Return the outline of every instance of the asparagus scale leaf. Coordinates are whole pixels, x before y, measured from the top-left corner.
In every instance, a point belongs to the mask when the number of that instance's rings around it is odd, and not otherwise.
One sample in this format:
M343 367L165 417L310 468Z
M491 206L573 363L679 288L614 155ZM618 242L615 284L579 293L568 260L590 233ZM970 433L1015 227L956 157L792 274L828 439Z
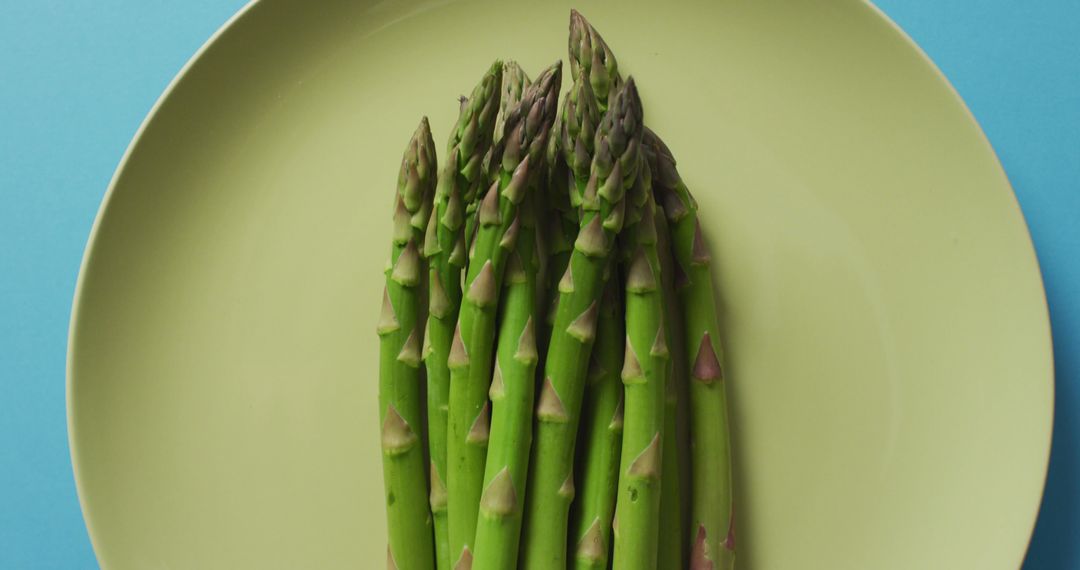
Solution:
M380 341L379 405L389 543L388 560L398 568L422 570L434 567L435 559L431 512L428 503L428 473L420 431L423 425L422 377L420 368L423 303L421 292L423 281L423 262L420 252L423 246L423 225L430 209L435 180L436 156L428 122L424 117L410 141L402 161L394 207L394 228L390 267L387 271L382 311L377 331Z
M423 355L427 373L427 400L430 467L430 505L434 522L438 570L451 569L447 489L447 440L450 375L448 360L462 296L461 275L465 265L464 196L467 191L483 183L483 173L476 168L479 159L489 152L492 140L486 134L492 131L498 109L500 80L503 70L501 62L495 62L484 75L463 105L449 140L447 157L439 176L424 244L424 253L430 268L428 292L428 318Z
M494 155L501 167L498 179L479 200L477 231L468 265L458 323L451 346L448 363L451 374L448 431L448 495L450 547L457 567L471 567L490 431L490 410L488 392L492 378L496 315L507 259L522 231L518 210L538 174L554 117L561 83L561 63L547 68L523 94L521 102L506 116L503 136Z
M642 110L636 87L631 79L613 98L612 107L599 125L589 181L583 195L581 225L566 271L559 285L559 299L544 369L545 374L536 408L537 421L530 467L530 491L526 499L525 530L521 566L526 569L548 570L566 567L569 507L574 496L573 459L586 375L596 331L599 301L609 272L609 260L617 234L622 228L626 190L636 178L639 165L639 151L642 123Z

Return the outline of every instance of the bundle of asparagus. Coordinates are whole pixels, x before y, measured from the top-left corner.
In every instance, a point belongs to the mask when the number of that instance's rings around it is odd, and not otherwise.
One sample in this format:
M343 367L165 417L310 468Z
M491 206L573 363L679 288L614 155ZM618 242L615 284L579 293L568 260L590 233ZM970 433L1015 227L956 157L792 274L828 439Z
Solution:
M645 124L634 78L622 79L613 53L595 29L576 11L571 13L569 51L573 85L559 106L562 67L556 62L532 80L514 62L494 62L462 104L439 172L429 124L424 118L406 148L394 201L394 230L380 322L380 412L389 545L387 567L407 570L602 569L733 569L734 543L728 415L708 253L694 201L667 146Z

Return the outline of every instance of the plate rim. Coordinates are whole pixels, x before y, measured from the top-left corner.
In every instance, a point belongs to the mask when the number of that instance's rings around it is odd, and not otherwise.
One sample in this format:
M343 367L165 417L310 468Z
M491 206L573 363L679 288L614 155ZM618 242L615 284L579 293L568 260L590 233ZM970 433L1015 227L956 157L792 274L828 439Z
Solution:
M191 70L222 37L232 31L262 0L247 0L246 4L242 6L210 35L180 68L157 98L137 128L114 170L95 215L81 259L73 295L67 337L65 357L65 416L68 448L81 516L97 562L101 565L99 539L88 516L83 479L80 475L79 452L76 445L73 390L75 373L74 364L74 348L77 343L77 326L84 296L84 279L93 256L101 224L107 209L113 201L116 187L135 149L140 143L146 131L154 121L167 100L186 78Z
M96 558L99 563L99 538L88 516L83 479L80 475L79 452L75 443L75 426L73 388L75 380L74 348L78 341L76 331L84 296L84 279L95 252L99 230L106 211L112 203L117 185L134 151L168 99L210 49L235 28L261 4L264 0L249 0L210 35L177 72L154 102L132 137L113 172L97 210L82 254L72 300L65 355L65 414L69 453L81 515ZM1053 426L1056 409L1056 372L1053 348L1053 334L1043 274L1028 222L1020 205L1018 197L999 156L978 120L953 84L933 60L913 38L872 0L831 0L838 3L849 3L868 10L889 27L934 75L938 83L946 88L951 97L959 106L992 160L997 176L1008 190L1010 208L1021 224L1026 241L1027 254L1034 262L1041 303L1040 317L1045 331L1044 356L1049 374L1041 381L1049 385L1048 417L1045 426L1046 452L1040 467L1042 480L1033 512L1028 517L1025 545L1016 567L1021 568L1029 550L1045 493L1046 481L1053 444Z

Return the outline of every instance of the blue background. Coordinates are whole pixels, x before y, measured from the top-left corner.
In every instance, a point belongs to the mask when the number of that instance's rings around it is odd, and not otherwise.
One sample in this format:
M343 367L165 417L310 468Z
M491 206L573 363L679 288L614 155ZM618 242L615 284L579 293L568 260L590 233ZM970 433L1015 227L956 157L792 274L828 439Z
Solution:
M65 419L64 384L67 327L77 270L94 215L115 167L145 114L184 62L244 2L240 0L72 0L4 0L0 6L0 488L0 569L80 569L97 567L80 514L68 454ZM989 136L1014 185L1032 232L1044 275L1054 331L1057 374L1057 410L1050 473L1043 508L1025 570L1080 568L1080 267L1080 25L1080 3L1075 0L881 0L877 3L924 48L957 88Z

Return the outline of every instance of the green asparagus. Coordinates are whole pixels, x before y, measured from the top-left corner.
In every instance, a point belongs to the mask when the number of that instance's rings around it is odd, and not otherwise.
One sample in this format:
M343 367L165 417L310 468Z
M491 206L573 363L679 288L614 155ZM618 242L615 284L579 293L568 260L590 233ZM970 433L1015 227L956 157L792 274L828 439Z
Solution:
M607 282L600 306L600 316L583 406L578 469L581 491L574 504L570 534L576 554L570 567L581 570L603 570L608 568L612 528L619 474L623 426L623 387L619 377L625 349L624 315L619 283L614 278Z
M387 566L395 570L605 569L626 570L733 570L736 561L730 433L721 348L708 254L695 203L666 144L643 124L642 106L633 78L623 79L612 50L580 13L571 10L568 49L573 84L560 106L561 64L555 63L532 82L516 62L495 62L461 105L440 171L426 118L415 131L402 160L394 203L394 229L378 332L380 339L379 398L388 535Z
M614 568L618 570L651 570L657 568L658 541L660 528L660 505L664 447L665 379L670 357L663 319L663 302L655 220L655 205L651 190L651 176L645 163L631 193L633 208L627 211L627 228L621 245L630 257L625 272L627 342L621 375L625 388L624 429L615 528Z
M451 562L449 543L446 481L447 477L447 426L450 374L447 362L462 296L461 274L465 264L465 247L463 229L463 194L482 183L483 177L476 167L478 158L489 152L492 145L489 136L497 114L498 99L502 65L497 61L485 74L462 109L449 141L446 163L440 173L424 245L424 254L430 265L427 331L423 353L427 372L428 424L430 460L430 505L434 521L438 570L449 570Z
M657 194L671 227L677 287L682 306L695 308L686 312L684 326L686 343L684 356L689 366L690 388L692 465L692 528L693 542L690 558L690 569L695 570L715 569L728 570L734 567L735 545L730 434L718 321L716 314L709 254L697 215L697 205L677 170L675 160L666 145L653 132L647 132L645 148L656 168Z
M423 402L420 369L423 303L421 296L423 281L423 262L420 255L424 237L423 227L429 215L435 182L436 156L428 122L424 117L411 139L402 162L395 199L394 228L390 267L387 271L382 311L377 330L380 340L379 404L382 427L381 438L389 540L388 563L403 570L426 570L434 567L435 559L432 520L428 502L427 470L420 431L423 425Z
M684 516L689 513L688 493L682 493L684 468L682 464L687 459L680 435L680 427L677 418L680 412L678 405L680 400L686 400L680 393L685 387L686 362L683 358L683 315L673 284L674 264L672 257L669 231L665 216L660 208L656 208L655 221L657 232L657 249L661 270L662 295L664 308L663 319L669 350L675 357L669 358L665 388L664 443L660 525L663 530L660 534L658 548L658 570L683 570L688 543L683 532Z
M557 97L561 82L561 64L556 64L546 70L524 93L521 102L507 115L504 135L493 158L500 164L499 178L480 199L477 232L468 266L463 299L448 361L451 374L448 441L448 490L451 553L457 557L456 568L471 568L489 433L490 412L487 397L492 375L496 313L507 257L521 231L517 207L525 198L537 175L542 158L557 106Z
M690 423L688 428L676 417L677 434L688 431L690 438L698 440L697 447L679 461L690 481L690 492L682 492L683 502L692 504L682 519L691 522L691 527L683 529L684 541L693 541L691 569L708 568L720 557L718 568L729 568L734 558L734 526L731 508L730 439L727 417L728 411L722 382L717 381L721 374L718 329L711 290L712 284L706 259L693 261L699 269L697 282L690 289L677 287L684 307L694 307L683 326L684 348L691 356L684 363L690 370L697 361L703 335L708 335L709 350L701 352L702 374L716 374L717 378L696 378L689 387ZM597 94L598 105L603 109L607 101L603 95L603 86L618 85L621 79L615 57L598 32L578 12L571 12L571 46L579 39L581 57L571 57L571 72L576 77L587 74ZM676 258L675 283L693 281L685 275L691 271L693 237L697 231L696 204L684 186L673 194L660 188L657 197L671 223L671 231ZM660 143L670 165L654 169L653 178L662 177L668 188L674 188L677 175L670 152ZM683 216L682 211L693 209L692 214L680 224L674 219L668 204L682 203L683 207L673 210L676 217ZM698 239L702 256L708 257L703 240ZM708 370L708 364L716 361L716 371ZM708 560L708 564L696 563L696 559ZM647 135L658 143L659 137ZM685 406L685 398L676 407ZM690 315L698 322L691 324ZM725 552L719 552L722 543Z
M566 568L568 509L574 494L573 467L574 449L587 369L596 332L598 307L615 238L623 224L626 190L637 177L642 120L641 102L631 79L613 98L611 108L599 125L590 177L583 196L580 230L565 273L559 284L560 295L545 365L545 376L537 405L537 423L530 469L530 492L526 498L525 528L522 567L528 570L546 570Z
M473 570L503 570L516 566L532 433L535 375L538 359L536 332L537 253L535 247L535 219L532 204L537 197L531 193L520 206L521 227L514 251L508 262L501 305L495 369L489 392L492 407L491 430L475 543Z

